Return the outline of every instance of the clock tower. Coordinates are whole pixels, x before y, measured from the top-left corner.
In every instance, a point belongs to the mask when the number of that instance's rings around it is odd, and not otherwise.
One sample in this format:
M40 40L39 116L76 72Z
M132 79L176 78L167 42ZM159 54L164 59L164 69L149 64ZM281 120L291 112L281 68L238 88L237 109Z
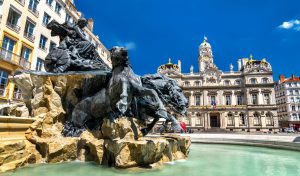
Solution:
M206 70L209 66L213 65L213 56L211 46L208 42L206 37L204 37L204 41L200 44L199 49L199 55L198 59L199 65L199 71L202 72Z

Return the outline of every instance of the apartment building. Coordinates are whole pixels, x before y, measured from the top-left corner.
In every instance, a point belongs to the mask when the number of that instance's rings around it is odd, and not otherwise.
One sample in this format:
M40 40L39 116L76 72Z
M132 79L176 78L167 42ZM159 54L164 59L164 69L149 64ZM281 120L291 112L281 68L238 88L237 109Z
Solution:
M0 0L0 110L2 105L13 102L21 99L21 93L17 86L16 86L8 80L8 76L14 74L15 71L19 69L38 70L44 70L43 66L44 60L47 54L51 49L59 44L59 37L51 37L51 32L45 27L51 20L55 20L60 23L68 22L75 23L82 15L75 7L73 0ZM88 19L88 28L85 28L85 32L88 39L90 41L95 45L100 56L107 65L111 66L109 52L100 41L98 36L93 33L93 19Z

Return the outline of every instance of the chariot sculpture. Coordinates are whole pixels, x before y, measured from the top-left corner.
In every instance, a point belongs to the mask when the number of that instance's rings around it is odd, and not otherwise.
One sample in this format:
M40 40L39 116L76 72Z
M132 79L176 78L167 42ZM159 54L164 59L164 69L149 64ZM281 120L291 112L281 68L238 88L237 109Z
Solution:
M187 101L181 89L176 82L176 81L163 75L159 74L140 76L134 73L129 63L128 52L124 47L114 47L110 50L112 65L112 70L102 61L95 49L94 45L86 39L85 35L82 29L87 25L86 19L81 19L74 25L68 23L60 24L55 21L51 21L47 26L53 36L59 36L60 40L60 45L49 52L45 60L45 71L57 73L72 71L102 70L110 73L105 75L109 80L107 84L97 93L81 100L74 108L71 117L66 125L63 132L65 136L75 136L79 135L81 131L87 128L100 128L103 118L109 118L112 122L118 117L123 116L136 118L145 126L141 130L144 135L148 134L160 118L166 119L165 123L171 122L172 127L176 132L182 129L173 114L185 115L187 108Z

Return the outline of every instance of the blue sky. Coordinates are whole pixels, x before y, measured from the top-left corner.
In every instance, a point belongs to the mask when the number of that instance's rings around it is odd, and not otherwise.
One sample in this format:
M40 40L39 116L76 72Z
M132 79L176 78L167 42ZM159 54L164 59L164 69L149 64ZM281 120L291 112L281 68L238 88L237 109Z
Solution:
M83 13L85 18L93 18L95 22L94 27L94 32L99 35L100 39L107 48L117 45L126 46L129 48L129 54L133 68L137 74L155 73L158 66L167 62L169 57L175 62L180 58L182 62L183 72L188 72L190 65L194 65L196 71L198 69L197 65L198 47L203 40L203 36L206 35L212 47L214 56L214 61L221 70L225 71L229 71L229 64L232 62L237 69L236 59L248 57L253 54L254 59L266 58L271 63L274 73L274 79L278 79L279 74L284 74L289 77L292 73L299 75L300 43L300 0L200 0L86 0L74 1L78 9Z

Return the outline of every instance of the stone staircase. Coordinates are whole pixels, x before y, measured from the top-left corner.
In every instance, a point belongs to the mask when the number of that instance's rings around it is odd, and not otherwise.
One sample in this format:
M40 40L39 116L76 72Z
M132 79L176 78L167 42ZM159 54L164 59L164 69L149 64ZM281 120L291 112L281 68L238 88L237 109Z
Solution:
M217 127L213 127L211 128L206 130L201 133L229 133L231 132L224 130L226 129L222 129Z

